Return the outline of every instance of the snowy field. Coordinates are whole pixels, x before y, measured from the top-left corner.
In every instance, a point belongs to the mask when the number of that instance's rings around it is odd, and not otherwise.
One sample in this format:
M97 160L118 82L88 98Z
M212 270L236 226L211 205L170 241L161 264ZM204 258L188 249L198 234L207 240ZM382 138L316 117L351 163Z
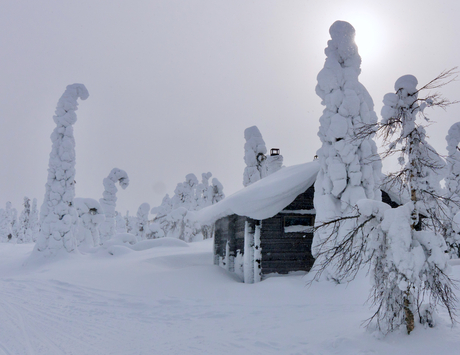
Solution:
M153 248L137 251L118 245L107 249L100 248L98 252L59 259L45 264L23 264L34 246L0 243L0 354L14 355L31 354L130 354L337 354L418 354L458 354L460 350L460 330L458 326L452 328L446 315L442 312L435 329L425 329L420 325L409 337L400 331L383 338L359 325L372 314L365 302L368 294L368 280L363 277L348 285L333 285L324 281L307 288L305 276L272 277L256 284L242 284L231 274L212 264L212 240L187 244L177 240L165 239L151 244ZM460 279L460 264L453 267L454 276Z

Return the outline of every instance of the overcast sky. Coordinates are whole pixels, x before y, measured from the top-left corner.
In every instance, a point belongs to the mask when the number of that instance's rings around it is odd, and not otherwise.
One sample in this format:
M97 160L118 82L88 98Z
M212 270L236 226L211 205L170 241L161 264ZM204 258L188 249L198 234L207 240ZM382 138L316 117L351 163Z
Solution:
M118 192L118 211L135 214L139 205L146 201L153 207L160 204L166 192L173 196L174 187L190 172L201 178L201 173L209 171L222 182L226 195L242 189L244 129L255 124L259 127L268 148L280 147L286 166L311 161L320 145L317 135L322 108L319 97L315 94L316 78L324 63L330 25L337 20L349 21L357 31L356 39L362 59L361 81L373 97L376 111L379 116L383 94L393 91L394 81L403 74L414 74L422 85L444 70L460 65L460 2L456 0L420 1L305 1L234 0L230 1L168 0L78 0L3 0L0 4L0 208L9 200L20 211L23 196L36 197L41 205L44 196L49 154L51 150L50 135L55 126L52 117L58 100L69 83L84 83L91 95L80 103L75 130L77 160L76 196L100 199L103 191L102 181L114 167L124 169L130 177L130 187ZM431 143L444 155L446 145L444 138L450 125L460 120L460 104L446 111L427 111L437 123L427 128ZM460 81L443 88L443 94L453 100L460 100Z

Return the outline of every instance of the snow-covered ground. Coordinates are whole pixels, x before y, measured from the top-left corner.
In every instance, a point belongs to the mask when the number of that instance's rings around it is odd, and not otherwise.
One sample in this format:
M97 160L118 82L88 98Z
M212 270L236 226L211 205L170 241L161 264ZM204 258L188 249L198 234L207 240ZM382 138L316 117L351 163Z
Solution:
M362 276L349 285L336 285L326 282L316 283L307 288L305 277L300 275L269 278L257 284L242 284L231 274L212 264L212 240L187 244L174 240L165 240L161 243L150 243L150 249L136 251L122 246L109 247L112 255L102 248L96 253L57 259L52 262L22 266L32 250L32 245L0 244L0 354L16 355L29 354L98 354L282 354L405 354L458 354L460 350L460 327L451 326L445 313L441 312L437 326L433 329L425 329L420 326L409 336L400 331L381 339L376 333L361 327L361 322L373 314L366 303L369 286L368 280ZM460 280L460 265L454 265L452 274Z

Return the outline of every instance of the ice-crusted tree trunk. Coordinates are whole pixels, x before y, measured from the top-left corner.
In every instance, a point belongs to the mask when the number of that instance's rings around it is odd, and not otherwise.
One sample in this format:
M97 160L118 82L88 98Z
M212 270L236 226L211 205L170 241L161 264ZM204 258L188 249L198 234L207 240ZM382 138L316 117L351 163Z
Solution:
M244 134L246 142L244 146L245 151L244 160L246 164L243 176L243 184L245 187L263 178L267 175L267 169L265 163L267 150L261 134L256 125L245 129Z
M127 173L123 170L114 167L106 179L104 177L103 183L104 187L103 198L99 200L101 206L105 215L105 220L101 223L99 227L101 243L111 238L116 232L115 213L116 215L116 203L117 199L116 194L118 190L115 183L119 183L122 189L126 189L129 184L129 179Z
M361 199L381 200L380 184L381 170L381 163L372 134L364 136L359 135L361 128L377 124L377 117L373 109L374 105L370 95L358 79L361 61L354 39L355 33L353 26L346 22L336 21L329 29L331 37L325 50L326 58L324 68L318 73L316 91L325 108L321 117L318 135L322 144L317 153L320 168L315 185L314 205L316 212L316 226L321 225L325 222L354 214L354 206ZM321 252L330 248L325 242L332 243L340 242L341 238L356 227L356 220L343 220L340 226L341 232L336 235L339 240L332 240L328 237L333 233L330 227L320 228L315 232L312 249L313 257L318 258L317 263L330 256ZM334 265L330 265L329 269L322 274L329 279L336 280Z
M61 249L71 253L77 248L74 234L77 222L77 214L73 202L75 194L75 142L73 132L73 125L77 121L76 111L78 106L77 99L86 100L89 95L85 86L81 84L73 84L68 86L58 102L54 118L56 126L51 136L52 144L52 150L50 154L47 183L45 187L46 191L40 213L41 230L35 246L34 252L47 256L55 256Z
M451 126L446 137L448 154L447 159L447 165L448 171L445 179L447 194L447 215L445 223L445 227L446 241L449 248L450 255L453 257L460 257L460 235L457 233L460 232L460 225L455 225L454 219L456 215L460 210L460 152L459 148L460 138L460 121Z

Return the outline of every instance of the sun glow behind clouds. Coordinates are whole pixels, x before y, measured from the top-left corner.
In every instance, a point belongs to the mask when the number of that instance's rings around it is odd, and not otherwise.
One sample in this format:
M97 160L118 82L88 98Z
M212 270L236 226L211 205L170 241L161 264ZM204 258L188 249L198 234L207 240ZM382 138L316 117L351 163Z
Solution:
M361 13L359 14L353 14L349 16L346 21L352 24L356 31L355 41L358 47L359 53L363 60L369 60L376 59L377 56L382 53L385 42L385 36L379 21L376 17L366 13Z

